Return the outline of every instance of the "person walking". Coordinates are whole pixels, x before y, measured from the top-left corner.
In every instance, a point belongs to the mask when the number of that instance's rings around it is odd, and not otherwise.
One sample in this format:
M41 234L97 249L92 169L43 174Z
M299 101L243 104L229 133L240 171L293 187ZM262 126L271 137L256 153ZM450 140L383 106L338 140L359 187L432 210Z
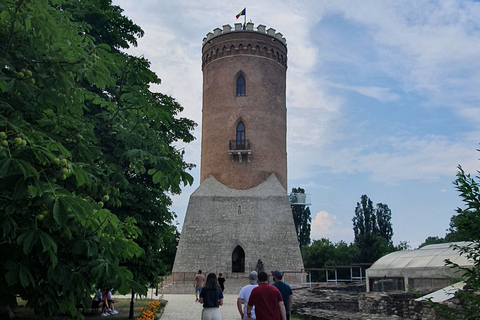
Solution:
M223 299L224 297L217 279L215 273L208 274L205 287L201 291L199 300L203 305L202 315L201 320L221 320L221 316L220 311L218 307L223 305Z
M194 281L195 294L196 300L194 301L198 302L199 301L198 296L202 289L205 284L205 278L202 273L202 270L198 270L198 274L195 276Z
M286 316L287 320L290 320L292 303L293 299L293 292L290 286L283 281L283 274L280 270L276 270L272 272L272 274L274 283L272 285L277 288L280 292L281 293L285 308Z
M265 272L258 272L258 287L253 289L250 295L247 306L247 320L252 318L252 310L255 305L255 314L257 320L286 320L285 306L284 305L281 293L273 286L268 284L268 274Z
M219 272L218 281L221 289L223 293L224 291L225 287L224 285L225 281L225 277L224 279L221 272L220 274Z
M241 316L241 319L244 320L248 319L247 316L247 306L249 298L251 293L254 288L258 287L257 280L257 273L256 271L252 271L249 275L249 285L244 286L240 291L239 295L237 299L237 307L239 312ZM253 307L251 311L251 315L250 319L256 319L255 312L255 307Z

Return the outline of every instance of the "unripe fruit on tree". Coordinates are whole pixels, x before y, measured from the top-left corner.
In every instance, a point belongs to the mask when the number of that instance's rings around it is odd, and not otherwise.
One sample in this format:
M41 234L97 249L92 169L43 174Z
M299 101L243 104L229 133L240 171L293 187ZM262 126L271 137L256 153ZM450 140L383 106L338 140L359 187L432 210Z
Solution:
M16 74L16 78L19 79L25 78L24 77L24 73L23 72L19 72Z
M18 137L14 139L15 144L20 145L21 144L23 139L19 137Z
M40 214L36 216L36 219L40 221L42 221L44 219L44 215Z
M62 174L60 178L61 180L65 180L67 178L65 174Z
M65 159L61 159L61 161L60 161L62 165L63 165L67 164L67 160Z
M26 146L26 142L27 141L23 140L22 139L21 146Z
M28 69L25 73L26 76L28 77L32 77L32 72L29 70Z
M103 196L103 201L107 202L109 200L109 196L108 195L104 195L106 196Z
M30 78L30 84L33 84L31 85L35 84L35 79L34 78Z
M53 158L53 162L55 165L59 165L60 163L60 159L59 158L55 158L54 160Z
M7 134L4 132L0 132L0 139L6 139L7 138Z
M104 205L104 203L100 201L99 203L98 201L98 205L101 209Z
M62 168L61 172L63 173L61 174L67 174L68 173L68 169L66 168Z
M9 143L8 142L7 140L2 140L1 143L2 146L7 147Z
M47 215L48 213L48 211L43 211L42 213L43 215Z

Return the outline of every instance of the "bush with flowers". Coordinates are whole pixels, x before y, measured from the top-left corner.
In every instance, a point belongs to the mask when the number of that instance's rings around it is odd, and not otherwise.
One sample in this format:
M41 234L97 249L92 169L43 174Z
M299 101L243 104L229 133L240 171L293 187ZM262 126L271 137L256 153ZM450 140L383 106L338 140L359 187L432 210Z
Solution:
M149 303L149 308L140 308L142 313L140 317L137 318L137 320L153 320L157 319L156 317L156 313L158 312L160 305L160 301L158 300L156 300Z

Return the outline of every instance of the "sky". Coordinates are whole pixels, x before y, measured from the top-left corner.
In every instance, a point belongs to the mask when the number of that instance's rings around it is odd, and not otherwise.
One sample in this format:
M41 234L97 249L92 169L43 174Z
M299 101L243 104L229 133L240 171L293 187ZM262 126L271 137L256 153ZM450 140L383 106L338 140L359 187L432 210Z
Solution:
M366 1L328 0L199 1L183 0L113 0L113 4L122 6L124 14L145 30L145 36L138 41L138 47L129 49L130 54L146 57L151 63L151 68L162 80L162 84L151 89L173 96L185 109L181 116L195 120L199 124L194 133L196 140L190 144L177 146L185 149L185 160L197 166L191 173L195 180L194 185L183 188L183 194L173 197L172 209L177 215L177 223L181 230L190 194L199 186L202 94L201 50L203 39L207 33L228 24L243 22L243 17L236 20L235 16L245 7L248 21L275 29L286 37L288 52L287 87L287 132L288 190L299 186L311 195L312 239L328 238L333 242L353 242L352 220L357 203L365 193L373 202L387 204L391 210L395 244L405 240L415 249L429 236L444 237L456 208L465 207L453 183L460 164L466 172L476 175L479 168L480 118L480 1L371 0Z

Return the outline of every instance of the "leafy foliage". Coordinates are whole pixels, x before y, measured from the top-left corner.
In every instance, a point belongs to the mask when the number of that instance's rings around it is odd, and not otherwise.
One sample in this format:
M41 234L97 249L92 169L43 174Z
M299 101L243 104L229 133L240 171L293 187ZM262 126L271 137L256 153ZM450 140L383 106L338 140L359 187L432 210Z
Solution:
M20 296L36 313L52 316L61 312L80 317L75 305L81 303L88 306L92 286L111 287L124 294L131 289L142 293L144 285L166 270L178 235L171 222L175 215L166 208L171 204L166 193L179 193L181 184L190 184L193 178L186 172L191 166L183 161L183 153L172 146L177 141L190 142L194 137L189 133L195 125L191 120L176 118L183 108L172 98L149 90L150 83L160 83L160 79L151 71L148 60L121 53L120 49L136 43L136 37L143 34L143 30L121 15L121 9L104 0L69 1L57 0L4 0L0 5L0 136L0 275L0 308L11 309L16 305L15 296ZM149 258L162 256L157 268L152 262L135 266L135 261L146 251Z
M372 263L385 254L396 250L392 244L393 228L391 222L391 211L386 204L378 204L375 210L372 201L365 195L361 195L361 201L357 203L355 210L355 215L353 219L353 225L355 240L354 240L360 251L359 262L366 263Z
M337 243L333 243L328 239L323 238L319 240L314 240L310 246L305 246L301 247L302 258L306 269L319 269L331 266L348 266L358 262L360 252L355 244L348 244L342 241ZM326 281L325 273L323 272L312 272L312 281ZM349 277L350 270L345 269L343 270L339 270L340 273L343 271L348 271L348 275L345 276L345 278ZM339 274L340 278L342 274Z
M439 244L447 242L449 242L444 239L445 238L441 238L437 236L428 236L423 243L419 245L419 248L421 248L428 245L435 244Z
M452 217L450 227L451 234L455 235L457 239L470 241L470 244L464 246L454 245L453 248L473 262L473 268L462 267L450 260L446 260L446 265L458 269L461 273L461 277L466 283L464 289L457 292L455 296L461 301L460 307L454 308L447 305L434 305L437 311L450 319L457 319L470 320L477 319L480 312L480 297L478 293L480 289L480 230L478 224L480 220L480 191L478 182L470 174L466 174L460 165L457 174L457 178L454 183L462 198L466 206L464 209L460 208L457 209L458 215ZM480 175L475 177L480 180Z
M312 220L311 215L310 209L307 205L294 204L296 205L291 204L293 218L299 244L300 247L310 244L311 220ZM292 188L292 192L290 195L290 201L297 204L298 200L297 198L299 194L305 194L305 190L301 188Z

